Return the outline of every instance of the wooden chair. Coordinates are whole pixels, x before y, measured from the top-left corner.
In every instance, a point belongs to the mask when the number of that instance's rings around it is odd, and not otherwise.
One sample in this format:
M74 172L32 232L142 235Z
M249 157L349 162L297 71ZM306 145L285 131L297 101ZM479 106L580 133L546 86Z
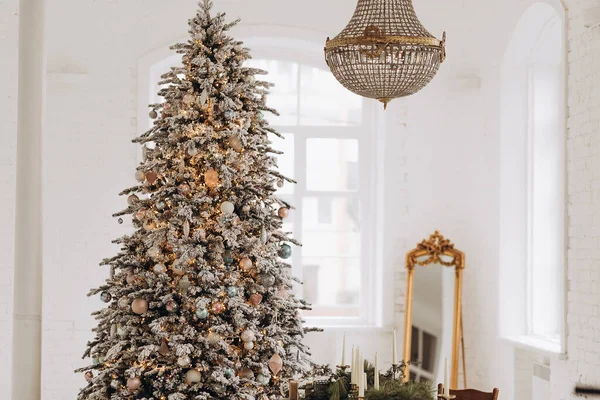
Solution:
M477 390L473 389L455 390L450 389L450 395L456 396L455 400L497 400L498 396L499 390L498 388L494 388L492 392L484 392ZM443 395L443 384L439 383L438 386L438 395Z

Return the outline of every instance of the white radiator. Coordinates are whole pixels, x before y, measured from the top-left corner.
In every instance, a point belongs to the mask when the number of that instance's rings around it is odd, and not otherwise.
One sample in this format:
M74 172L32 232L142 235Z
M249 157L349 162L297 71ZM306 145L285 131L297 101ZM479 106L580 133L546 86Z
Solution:
M551 398L550 377L550 367L546 365L540 364L533 362L532 389L532 400L547 400Z

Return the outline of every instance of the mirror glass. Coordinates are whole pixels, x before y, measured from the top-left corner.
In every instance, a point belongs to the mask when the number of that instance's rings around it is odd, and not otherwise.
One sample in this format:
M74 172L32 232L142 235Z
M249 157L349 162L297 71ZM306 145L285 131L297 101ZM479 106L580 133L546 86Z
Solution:
M454 268L436 264L431 264L424 266L416 266L414 270L413 286L411 353L411 359L419 363L410 367L410 380L429 380L435 383L442 383L444 379L444 364L446 356L450 364L451 353L453 318L453 298L455 279ZM424 261L428 257L423 257L417 261Z

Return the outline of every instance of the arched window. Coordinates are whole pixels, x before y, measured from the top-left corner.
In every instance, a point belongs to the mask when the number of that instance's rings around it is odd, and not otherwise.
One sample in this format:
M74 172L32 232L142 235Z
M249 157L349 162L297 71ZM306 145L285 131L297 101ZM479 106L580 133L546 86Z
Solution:
M278 167L283 174L296 180L296 185L286 184L278 190L278 195L295 206L283 228L301 242L303 247L294 247L291 260L294 275L304 282L296 287L296 294L313 304L313 310L305 312L305 317L312 323L323 325L348 325L371 324L375 322L373 289L375 279L373 275L375 218L372 210L376 167L373 143L375 139L374 117L376 104L345 90L327 70L319 46L293 45L294 41L286 40L285 47L277 45L279 38L247 38L244 42L252 51L253 58L246 65L266 70L269 74L259 78L275 84L267 98L267 104L279 112L280 116L266 115L270 123L285 139L272 136L273 146L284 153L278 157ZM176 54L152 65L148 76L150 103L161 102L156 94L160 75L180 61Z
M566 234L566 160L565 153L566 131L565 67L566 61L564 19L561 8L545 3L535 3L523 15L516 28L506 53L502 70L502 105L500 229L500 281L501 333L552 351L562 352L565 308Z

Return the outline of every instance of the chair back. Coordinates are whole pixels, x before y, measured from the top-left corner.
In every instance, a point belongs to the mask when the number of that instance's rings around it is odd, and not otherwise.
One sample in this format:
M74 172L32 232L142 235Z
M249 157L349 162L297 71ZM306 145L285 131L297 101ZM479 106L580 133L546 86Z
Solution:
M450 395L456 396L455 400L497 400L498 396L499 390L498 388L494 388L492 392L485 392L474 389L450 390ZM443 384L439 383L438 386L438 396L443 395Z

